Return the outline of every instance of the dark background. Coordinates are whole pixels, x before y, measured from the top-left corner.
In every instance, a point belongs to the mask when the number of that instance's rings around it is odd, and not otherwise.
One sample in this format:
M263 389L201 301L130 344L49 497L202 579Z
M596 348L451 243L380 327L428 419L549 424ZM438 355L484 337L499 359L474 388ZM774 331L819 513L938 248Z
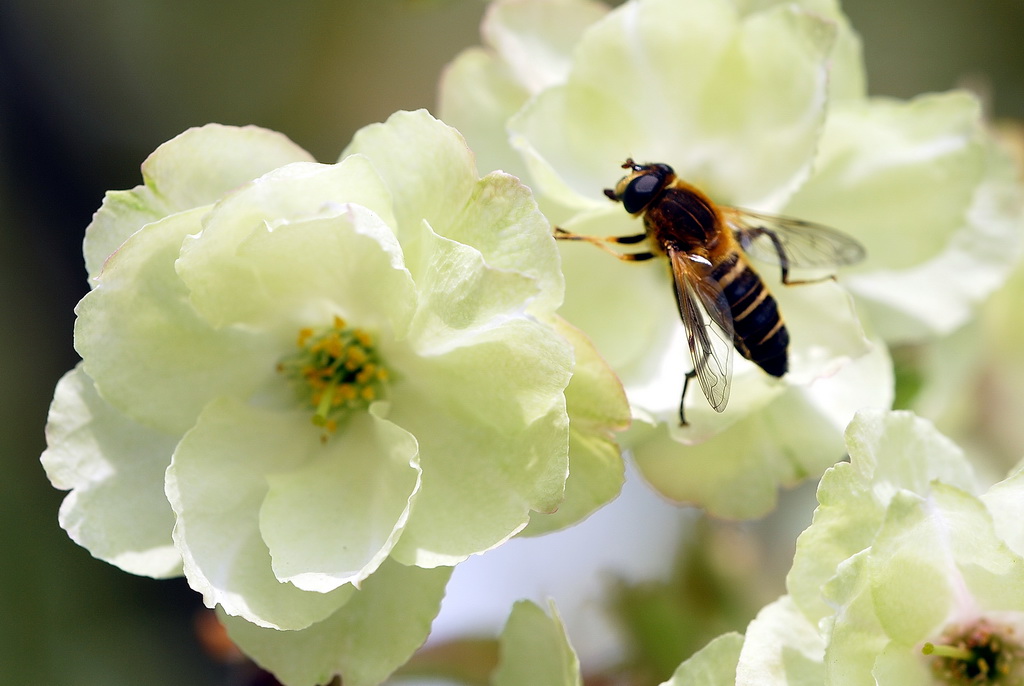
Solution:
M63 494L50 487L38 462L47 406L57 379L78 360L72 347L73 306L86 290L81 237L105 190L128 188L140 183L139 164L158 145L188 127L209 122L256 124L282 131L322 161L334 161L357 127L384 119L395 110L433 106L437 77L444 64L464 47L478 43L478 24L484 5L480 1L314 0L287 3L271 0L97 0L73 4L62 0L0 0L0 299L0 552L0 684L99 685L225 684L228 676L196 646L192 624L199 600L182 581L160 582L131 576L90 557L60 530L55 519ZM871 92L902 97L966 84L984 94L994 117L1024 119L1024 3L1019 0L849 0L844 6L864 38Z

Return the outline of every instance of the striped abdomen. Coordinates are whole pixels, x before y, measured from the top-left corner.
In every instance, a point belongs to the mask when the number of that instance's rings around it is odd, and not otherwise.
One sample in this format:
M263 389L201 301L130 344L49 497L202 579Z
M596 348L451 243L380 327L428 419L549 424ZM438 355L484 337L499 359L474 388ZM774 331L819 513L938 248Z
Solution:
M766 373L780 378L787 372L787 351L789 337L775 300L759 276L736 251L712 270L711 276L718 281L730 305L735 335L734 345L739 353L761 367Z

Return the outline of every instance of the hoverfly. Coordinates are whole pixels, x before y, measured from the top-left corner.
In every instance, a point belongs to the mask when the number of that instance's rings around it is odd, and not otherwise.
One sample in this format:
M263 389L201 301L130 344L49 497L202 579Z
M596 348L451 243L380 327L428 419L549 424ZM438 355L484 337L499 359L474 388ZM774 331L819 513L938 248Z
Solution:
M624 261L641 261L666 256L670 265L679 313L686 333L693 369L685 375L679 411L681 425L686 425L684 403L689 382L695 377L712 408L722 413L728 402L732 370L732 348L776 378L787 373L789 335L774 298L746 257L778 264L783 284L792 285L822 280L790 280L790 267L831 268L856 263L864 258L864 248L855 240L829 227L799 220L759 213L713 203L702 191L678 178L670 165L658 163L639 164L628 158L621 167L629 172L614 187L603 192L634 217L643 215L645 232L637 235L602 237L575 234L556 227L555 238L566 240L583 240L594 244ZM638 244L647 241L647 251L620 254L607 244Z

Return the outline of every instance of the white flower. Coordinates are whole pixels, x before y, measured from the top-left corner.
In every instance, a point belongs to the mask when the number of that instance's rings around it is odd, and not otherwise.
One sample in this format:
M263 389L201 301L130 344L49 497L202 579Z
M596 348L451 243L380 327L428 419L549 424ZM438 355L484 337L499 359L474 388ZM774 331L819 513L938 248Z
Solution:
M1019 252L1021 194L1011 166L982 127L976 101L961 93L927 96L908 102L867 98L859 40L836 3L828 1L748 3L737 0L630 0L614 10L584 0L502 0L492 3L482 29L486 47L467 50L451 64L441 84L441 116L466 132L486 168L504 168L524 176L552 221L583 235L631 235L643 230L601 194L620 178L624 158L667 163L717 202L824 223L846 232L867 246L868 260L839 275L870 316L871 335L863 333L845 289L833 282L784 288L773 265L757 267L778 302L790 336L790 370L780 384L743 359L735 359L730 404L720 416L695 392L687 400L688 427L678 427L677 407L684 374L691 366L665 266L622 263L584 244L562 245L567 288L564 316L587 331L626 385L638 426L629 439L641 470L659 491L677 500L697 503L720 515L750 518L774 506L776 486L818 474L841 455L841 432L856 409L891 405L893 377L885 342L927 339L953 330L967 319L976 304L1001 282Z
M925 421L905 412L871 412L859 413L846 432L851 461L836 465L822 477L814 521L798 540L796 557L786 583L790 594L764 608L749 625L741 647L716 663L719 682L754 686L804 683L928 685L935 684L1018 684L1024 676L1024 531L1019 524L1024 501L1024 468L980 494L963 452Z
M84 361L61 381L54 396L43 463L56 487L72 489L61 510L61 522L79 544L131 572L161 577L183 573L209 606L222 608L235 641L287 683L307 683L344 671L346 683L377 683L425 638L453 564L505 542L532 522L536 531L566 525L614 496L622 479L611 432L626 421L619 383L598 360L585 338L554 316L564 288L551 230L524 186L504 173L478 178L471 153L458 133L420 111L362 129L336 165L317 164L280 135L254 128L205 127L188 131L158 149L144 165L145 186L108 196L87 233L85 250L93 289L77 307L76 346ZM567 493L569 445L580 467ZM400 611L379 614L378 603L396 603ZM570 432L567 403L579 416Z

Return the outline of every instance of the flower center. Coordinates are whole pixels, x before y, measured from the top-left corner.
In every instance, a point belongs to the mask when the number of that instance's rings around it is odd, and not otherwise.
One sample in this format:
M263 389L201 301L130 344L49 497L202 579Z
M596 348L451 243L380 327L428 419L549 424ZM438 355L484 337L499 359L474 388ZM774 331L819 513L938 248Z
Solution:
M995 626L983 620L974 625L948 633L941 644L925 643L922 649L923 654L933 656L932 669L935 675L948 684L980 686L986 684L1016 684L1024 670L1024 649L1013 640L1012 629Z
M341 317L335 317L332 326L319 330L303 327L296 338L299 351L281 360L276 368L291 377L302 401L314 408L313 423L332 433L341 422L354 411L368 407L370 403L383 397L389 376L387 369L381 364L372 335L363 329L349 327Z

